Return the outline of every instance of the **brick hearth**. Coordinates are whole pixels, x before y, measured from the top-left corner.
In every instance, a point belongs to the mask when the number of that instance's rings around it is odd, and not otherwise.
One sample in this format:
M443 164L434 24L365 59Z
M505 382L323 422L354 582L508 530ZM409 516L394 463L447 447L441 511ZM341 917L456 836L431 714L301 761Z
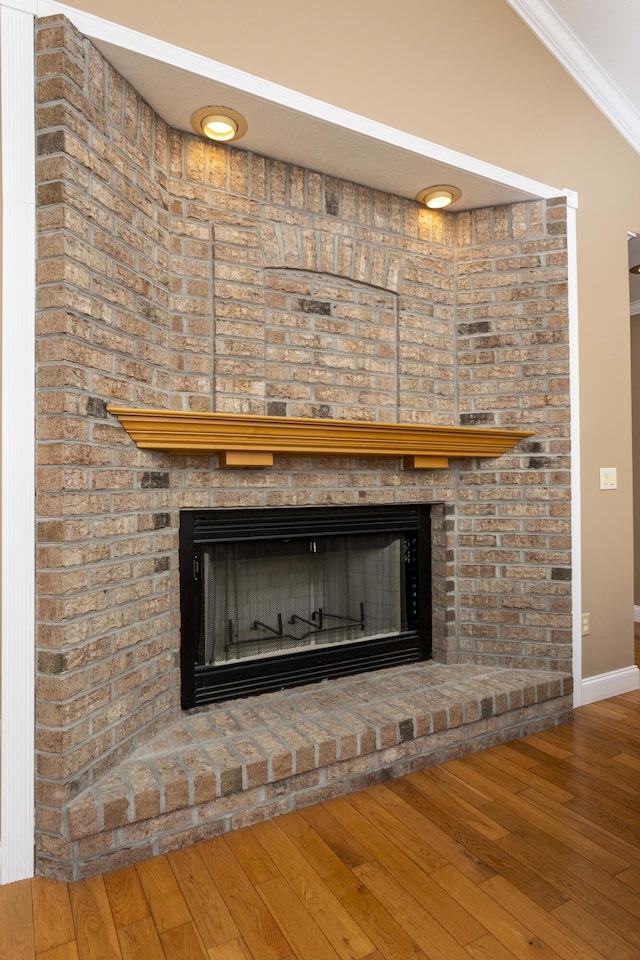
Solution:
M222 704L182 716L133 754L120 767L74 801L69 807L69 829L74 848L75 877L88 876L352 791L563 722L570 718L572 681L567 675L521 670L502 670L470 665L447 666L427 662Z

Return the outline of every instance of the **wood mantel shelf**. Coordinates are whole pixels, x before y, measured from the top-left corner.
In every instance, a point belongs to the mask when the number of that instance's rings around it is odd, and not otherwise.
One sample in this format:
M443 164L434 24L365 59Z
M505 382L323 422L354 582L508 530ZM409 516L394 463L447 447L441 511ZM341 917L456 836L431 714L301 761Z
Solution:
M467 427L432 426L400 423L280 417L256 415L140 409L109 405L107 411L116 416L139 448L161 450L177 455L218 455L222 467L264 467L272 465L274 456L309 456L403 458L404 468L446 468L452 459L496 457L508 451L523 439L533 435L533 431L523 431Z

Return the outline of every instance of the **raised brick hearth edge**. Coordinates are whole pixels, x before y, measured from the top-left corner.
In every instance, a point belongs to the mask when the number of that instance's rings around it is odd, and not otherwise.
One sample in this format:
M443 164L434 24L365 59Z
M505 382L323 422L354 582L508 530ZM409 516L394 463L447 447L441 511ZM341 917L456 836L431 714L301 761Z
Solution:
M125 763L69 805L67 822L74 863L51 862L47 871L67 880L89 876L346 793L570 720L572 679L567 675L521 670L504 670L468 665L446 666L430 662L350 677L238 701L227 702L185 715L131 756Z

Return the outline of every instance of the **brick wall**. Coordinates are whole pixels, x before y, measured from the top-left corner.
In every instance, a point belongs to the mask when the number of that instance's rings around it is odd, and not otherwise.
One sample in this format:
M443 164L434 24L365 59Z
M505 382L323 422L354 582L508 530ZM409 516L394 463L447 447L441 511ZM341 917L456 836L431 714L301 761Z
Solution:
M434 655L443 662L467 661L548 669L567 668L570 655L569 476L564 207L535 203L450 215L421 210L416 203L173 131L64 19L48 17L37 29L38 227L38 741L39 850L42 857L67 857L64 804L125 757L177 711L179 627L177 541L180 508L407 502L434 502ZM537 437L496 462L468 462L445 471L403 471L397 461L278 458L270 470L222 470L214 460L139 451L105 408L110 400L140 406L393 421L533 427Z
M507 662L514 668L543 663L555 671L571 669L570 462L569 358L567 308L566 208L562 202L551 201L458 214L457 219L457 371L460 423L535 430L535 437L518 447L518 452L494 460L463 465L458 475L457 538L458 610L458 651L466 662Z

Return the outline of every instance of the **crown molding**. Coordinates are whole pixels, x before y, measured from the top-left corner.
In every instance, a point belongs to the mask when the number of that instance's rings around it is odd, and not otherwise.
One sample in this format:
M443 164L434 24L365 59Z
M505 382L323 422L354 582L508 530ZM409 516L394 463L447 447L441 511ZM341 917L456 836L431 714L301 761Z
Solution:
M577 37L557 14L546 0L507 0L507 2L618 131L636 151L640 154L640 114L619 88L604 71Z

